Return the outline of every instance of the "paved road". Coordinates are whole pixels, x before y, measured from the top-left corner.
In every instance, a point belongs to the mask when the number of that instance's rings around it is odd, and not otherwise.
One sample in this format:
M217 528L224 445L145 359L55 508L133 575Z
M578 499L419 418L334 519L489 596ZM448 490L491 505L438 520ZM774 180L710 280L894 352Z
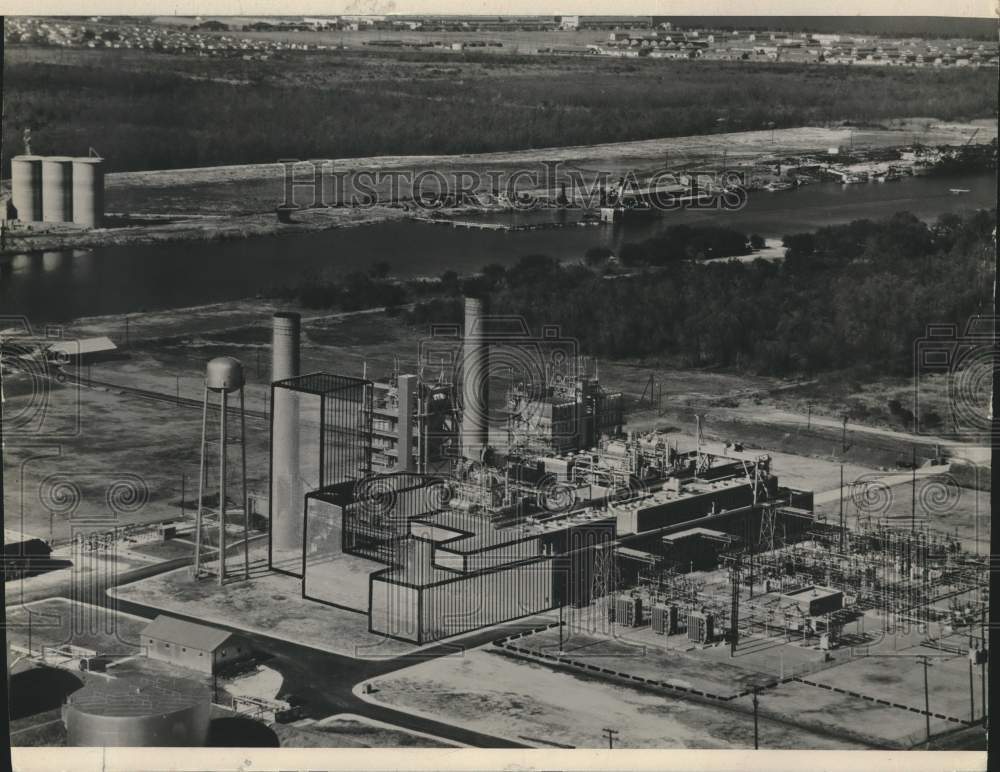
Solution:
M152 563L114 575L108 575L101 572L95 572L92 578L88 578L86 590L87 598L92 598L105 593L110 587L137 581L189 565L193 562L193 557L181 557L158 563ZM64 580L55 584L50 584L18 590L19 582L8 582L5 601L7 606L16 605L52 598L81 599L80 594L74 586L79 579L74 579L70 569L61 569L68 574Z
M432 659L462 651L454 644L442 644L414 654L409 654L389 659L365 660L324 652L294 643L230 628L251 639L256 649L270 658L265 663L283 676L282 694L291 694L302 701L309 717L320 718L335 713L350 712L405 728L423 732L475 747L496 748L531 747L526 745L365 702L352 693L352 687L361 681L411 666L419 659ZM495 628L477 633L462 640L461 645L467 648L478 646L514 631L532 626L524 622L507 624L501 632ZM159 610L117 598L117 607L121 611L152 619ZM170 612L175 616L203 624L204 620ZM214 621L215 626L226 627Z
M303 702L308 717L321 718L333 713L350 712L405 728L427 733L475 747L499 748L530 747L525 745L365 702L353 694L352 687L360 681L408 667L416 661L461 653L462 649L475 647L519 629L530 627L528 622L506 625L501 632L496 629L483 631L463 639L462 645L441 644L417 653L392 658L365 660L324 652L294 643L258 634L234 630L251 639L256 649L268 656L267 665L283 675L283 693L294 695ZM101 577L96 585L87 586L89 600L109 589L190 565L193 557L182 557L133 569L120 574ZM74 599L73 578L68 576L63 582L29 591L7 603L22 603L56 597ZM113 605L120 611L151 619L161 612L157 609L116 598ZM203 619L188 617L191 621L203 623Z

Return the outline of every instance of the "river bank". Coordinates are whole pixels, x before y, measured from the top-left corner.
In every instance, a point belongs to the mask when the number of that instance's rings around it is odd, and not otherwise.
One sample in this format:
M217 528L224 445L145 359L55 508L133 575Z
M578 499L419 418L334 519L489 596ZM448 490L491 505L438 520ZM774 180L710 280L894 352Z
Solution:
M922 119L903 119L884 128L815 127L683 137L578 147L550 148L472 155L432 156L396 156L322 160L323 174L332 178L335 173L381 173L386 178L368 185L375 200L399 202L370 206L315 206L319 203L338 203L336 194L321 202L314 201L311 166L297 166L295 196L308 206L294 212L293 222L280 222L275 209L284 200L286 167L279 163L109 174L106 178L107 228L91 229L69 225L15 225L6 232L0 255L56 250L199 241L206 242L308 233L367 224L430 219L434 216L461 217L506 212L499 202L425 210L393 192L393 180L432 172L448 181L468 171L484 181L490 172L508 178L522 169L539 176L537 180L523 178L518 191L544 199L556 195L544 178L546 164L559 164L560 174L577 175L589 185L601 173L614 177L663 167L679 171L703 166L752 169L764 160L799 154L823 154L832 146L875 149L908 146L917 136L924 145L986 144L997 137L997 122L943 123ZM333 180L324 178L324 185L333 185ZM342 190L339 201L351 193Z
M547 227L529 230L487 230L440 226L414 220L402 209L373 210L327 209L310 212L311 223L284 225L285 231L246 230L255 237L239 238L240 222L259 223L265 215L219 220L232 228L223 239L176 241L168 240L185 234L179 222L151 225L160 241L151 243L129 242L73 248L61 243L49 249L0 257L0 303L9 314L24 314L38 327L84 317L141 313L249 298L290 296L307 286L342 283L345 277L381 265L400 280L440 276L448 270L466 276L493 264L510 267L527 255L546 255L567 264L582 260L593 249L620 257L629 245L666 237L674 225L715 226L767 237L767 246L781 251L781 237L860 219L882 220L903 211L931 223L945 213L960 215L996 204L996 177L991 171L945 177L908 177L893 183L856 185L812 184L785 191L752 193L742 210L685 209L588 227ZM530 223L580 219L582 210L539 210L523 213L477 214L477 222ZM970 189L968 194L952 195L950 188Z

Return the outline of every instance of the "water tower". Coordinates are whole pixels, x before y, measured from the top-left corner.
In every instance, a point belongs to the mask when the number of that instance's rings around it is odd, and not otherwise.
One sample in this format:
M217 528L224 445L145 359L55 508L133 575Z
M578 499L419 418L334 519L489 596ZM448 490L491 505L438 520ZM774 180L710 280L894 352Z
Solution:
M199 579L202 571L202 538L205 488L208 484L208 468L206 463L210 441L208 432L209 426L208 415L211 394L218 394L218 438L218 523L219 585L223 584L226 578L225 558L226 554L226 537L225 528L227 477L227 446L234 443L240 446L241 460L240 491L244 514L244 578L249 578L249 509L247 505L246 474L244 372L241 362L233 357L218 357L209 361L207 366L203 402L203 414L198 506L196 510L196 543L194 569L194 578ZM239 410L240 432L237 437L231 437L226 429L229 409L229 395L239 392Z

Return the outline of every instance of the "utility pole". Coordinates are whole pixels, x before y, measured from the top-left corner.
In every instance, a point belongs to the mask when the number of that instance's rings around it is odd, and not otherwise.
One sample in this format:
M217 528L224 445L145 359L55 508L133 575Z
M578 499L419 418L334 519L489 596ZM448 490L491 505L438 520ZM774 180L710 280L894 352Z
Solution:
M848 421L848 417L845 413L842 417L842 452L846 453L847 448L846 439L846 429Z
M807 405L807 430L811 429L811 410L812 406L810 402Z
M739 609L739 591L741 568L741 553L737 553L732 568L732 591L730 623L731 651L730 656L734 658L738 641Z
M975 722L975 710L974 687L973 662L971 656L969 659L969 676L970 698L970 723ZM970 635L970 650L972 647L972 641Z
M609 728L603 728L602 731L607 735L608 741L608 745L609 749L613 749L613 742L615 737L619 734L618 730L613 729Z
M928 674L927 670L928 666L928 660L926 656L923 656L924 679L925 701L925 709L926 735L928 747L931 739L930 724L929 695L928 682Z
M843 554L845 547L845 533L844 510L843 492L844 480L843 475L844 467L841 463L840 468L839 508L840 552Z
M988 658L988 652L986 638L986 616L987 610L985 604L981 608L981 639L980 648L983 653L982 657L983 661L980 663L981 681L981 701L984 728L987 726L987 706L986 677L986 670Z
M759 750L758 716L758 698L759 688L755 686L753 689L753 700L754 722L754 749Z

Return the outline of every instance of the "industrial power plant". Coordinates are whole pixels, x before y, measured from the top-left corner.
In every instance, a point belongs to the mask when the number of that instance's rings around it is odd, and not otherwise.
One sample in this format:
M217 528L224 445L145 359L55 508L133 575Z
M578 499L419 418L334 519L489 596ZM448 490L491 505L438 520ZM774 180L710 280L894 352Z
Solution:
M853 530L814 512L812 491L781 485L770 456L739 451L730 456L706 452L700 440L687 447L664 431L625 431L621 394L602 388L593 363L560 351L558 335L543 336L556 350L543 353L511 320L489 315L480 299L467 298L463 329L434 339L422 352L416 373L394 372L383 381L327 372L300 373L300 317L281 311L273 318L268 570L297 578L303 599L367 614L370 632L421 644L565 607L587 617L593 631L611 622L664 635L686 631L692 641L736 643L754 631L802 636L826 650L839 646L845 629L869 610L943 628L983 603L982 562L945 534L923 526L905 534L889 531L869 518ZM227 358L210 362L206 389L224 394L242 383L238 361ZM715 585L690 582L695 572L720 572ZM226 571L195 571L223 579Z
M969 707L931 706L928 687L922 707L901 687L885 705L926 720L926 732L900 739L912 744L941 731L975 725L986 715L985 676L987 660L988 559L954 535L914 520L902 528L881 517L879 483L840 487L839 514L832 516L812 490L780 480L782 455L704 440L700 415L691 433L668 427L629 428L624 395L602 384L597 361L581 355L554 325L532 333L522 318L493 314L481 298L466 297L461 324L445 325L421 342L412 369L395 357L386 376L303 369L303 318L293 311L273 311L269 329L271 361L247 409L248 367L224 353L207 360L194 408L200 409L197 481L181 493L181 517L128 529L127 543L190 551L191 559L115 590L155 619L123 621L136 643L122 646L122 637L19 646L7 659L83 671L87 681L65 696L60 715L68 746L195 746L222 742L220 721L244 721L233 732L312 722L294 691L269 666L274 638L310 654L329 649L363 659L360 647L397 646L386 657L483 635L494 653L555 673L567 670L670 698L724 705L757 695L784 686L835 691L849 699L882 704L855 680L832 686L857 662L879 661L899 644L920 647L922 660L968 658ZM94 564L78 545L71 556L75 572ZM866 731L848 728L837 732L865 744ZM267 481L264 493L247 488L250 476ZM380 685L377 700L396 699ZM845 496L856 510L849 524ZM97 593L80 607L102 602Z
M72 223L92 228L102 227L104 217L104 159L92 156L75 157L63 156L43 156L27 154L12 157L11 164L12 201L19 223Z
M501 16L395 13L325 15L25 15L4 17L4 153L0 165L0 354L8 732L13 767L153 757L149 768L237 754L241 768L274 766L273 755L375 759L352 749L396 749L400 768L481 748L627 768L631 759L723 754L755 769L783 749L808 770L811 752L864 769L898 766L904 750L960 752L962 768L988 768L989 675L995 348L997 111L997 20L970 16Z

